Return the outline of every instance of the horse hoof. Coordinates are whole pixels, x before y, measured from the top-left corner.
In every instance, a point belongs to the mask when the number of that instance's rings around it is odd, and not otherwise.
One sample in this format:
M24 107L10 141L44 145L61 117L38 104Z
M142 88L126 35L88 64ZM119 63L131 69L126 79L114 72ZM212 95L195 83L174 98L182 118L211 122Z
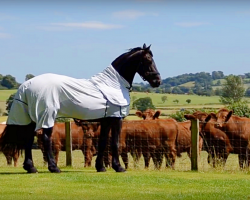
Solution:
M97 172L106 172L106 169L103 167L99 169L97 169Z
M61 173L61 170L59 168L55 167L50 167L48 168L51 173Z
M37 169L35 167L31 167L33 168L25 169L27 172L28 173L38 173Z
M126 171L123 167L119 166L115 167L112 168L117 172L126 172Z

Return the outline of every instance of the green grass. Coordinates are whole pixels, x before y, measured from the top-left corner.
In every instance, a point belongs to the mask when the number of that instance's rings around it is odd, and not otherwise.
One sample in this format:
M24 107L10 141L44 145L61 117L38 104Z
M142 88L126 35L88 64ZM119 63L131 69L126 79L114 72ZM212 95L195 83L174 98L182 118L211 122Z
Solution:
M0 90L0 101L2 101L6 102L6 101L9 97L9 96L17 91L16 89L14 90Z
M62 170L62 174L53 174L48 172L47 168L42 161L42 155L40 150L33 150L35 164L39 170L39 174L28 174L22 169L21 164L24 158L20 158L19 168L7 167L4 156L0 154L0 199L6 200L13 199L22 199L26 200L31 199L86 199L90 200L95 199L119 199L140 199L144 200L157 199L215 199L246 199L250 198L249 188L250 186L250 175L248 171L238 171L237 155L230 155L228 162L225 168L212 169L206 162L206 153L202 151L199 167L201 172L194 172L190 171L190 161L184 153L182 158L177 158L176 170L165 169L164 167L158 171L153 169L152 162L148 170L143 169L143 159L141 159L139 164L135 169L130 157L130 169L125 173L115 173L112 169L108 169L106 173L97 173L93 167L87 168L83 168L83 154L79 151L73 151L73 167L65 167L65 152L61 152L59 159L59 166Z
M153 103L156 107L160 107L185 106L189 106L198 105L202 106L207 105L220 105L219 98L218 96L210 96L212 97L204 96L192 95L188 95L182 94L184 95L168 94L149 93L137 92L133 92L130 96L132 101L134 97L133 96L137 97L135 98L137 99L145 97L149 97L151 98ZM164 104L161 99L162 95L167 96L167 100ZM172 101L176 99L180 100L178 104ZM191 99L191 103L189 105L186 101L187 99Z

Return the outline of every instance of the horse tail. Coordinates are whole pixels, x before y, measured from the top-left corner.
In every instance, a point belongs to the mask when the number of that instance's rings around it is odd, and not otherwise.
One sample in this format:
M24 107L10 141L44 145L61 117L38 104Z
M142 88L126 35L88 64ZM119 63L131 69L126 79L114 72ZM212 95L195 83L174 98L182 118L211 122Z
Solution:
M32 138L30 137L34 137L35 133L35 124L33 123L31 123L27 125L8 125L8 123L0 136L0 151L8 152L13 154L14 153L18 153L25 148L25 144Z

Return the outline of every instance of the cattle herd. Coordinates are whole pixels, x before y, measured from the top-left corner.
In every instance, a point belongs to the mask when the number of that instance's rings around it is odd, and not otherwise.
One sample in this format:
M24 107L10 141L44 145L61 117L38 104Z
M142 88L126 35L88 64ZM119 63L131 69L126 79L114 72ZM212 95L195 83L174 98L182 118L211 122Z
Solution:
M250 148L249 140L250 136L250 119L233 115L233 112L224 108L215 113L207 113L198 111L191 114L185 114L186 122L178 122L174 119L166 118L160 118L160 111L148 110L143 112L137 111L136 114L142 120L124 120L123 123L120 137L119 152L126 169L128 168L129 160L129 154L131 154L135 164L137 164L140 158L144 157L145 168L149 168L150 159L152 159L155 169L160 169L165 157L165 166L174 169L175 165L176 157L180 157L182 153L186 152L189 157L191 156L191 119L199 119L199 151L205 150L208 154L208 162L214 167L220 165L224 166L230 153L233 154L238 154L240 168L248 167L249 163L249 155L248 151ZM98 150L98 140L100 133L100 123L96 123L79 120L71 123L72 146L72 150L82 150L84 157L84 167L90 167L92 159L96 154ZM53 129L52 138L52 146L56 162L58 162L59 152L65 150L65 123L56 123ZM16 166L20 153L11 153L3 151L8 165L12 165L12 159L14 162L14 166ZM106 149L104 162L106 167L110 167L112 156L109 144ZM37 143L43 153L42 142L39 134L37 136ZM0 123L0 135L6 125ZM46 157L44 154L44 160L46 163Z

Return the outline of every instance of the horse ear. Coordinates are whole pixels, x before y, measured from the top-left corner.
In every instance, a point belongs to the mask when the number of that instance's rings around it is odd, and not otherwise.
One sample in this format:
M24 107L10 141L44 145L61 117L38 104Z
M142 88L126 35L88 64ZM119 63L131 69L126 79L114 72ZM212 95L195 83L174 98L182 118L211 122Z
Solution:
M143 49L146 49L147 48L145 42L143 45Z
M150 49L151 45L150 45L144 50L149 51L150 51Z

